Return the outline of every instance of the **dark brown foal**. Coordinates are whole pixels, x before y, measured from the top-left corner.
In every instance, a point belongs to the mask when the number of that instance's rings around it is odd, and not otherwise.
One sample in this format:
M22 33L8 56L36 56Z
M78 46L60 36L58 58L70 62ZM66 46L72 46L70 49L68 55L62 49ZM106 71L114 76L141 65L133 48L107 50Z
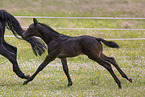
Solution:
M72 57L80 55L78 54L83 54L89 56L87 57L95 61L107 69L114 79L120 89L121 87L121 83L113 71L111 66L110 63L114 65L123 77L127 79L128 81L132 82L132 79L127 77L127 76L120 68L113 57L107 57L101 52L103 52L103 48L101 42L102 42L107 46L114 48L118 48L119 47L115 42L111 41L107 41L101 38L97 38L90 36L86 36L72 37L64 35L61 34L53 30L53 29L46 25L41 23L38 23L36 19L35 18L33 19L34 23L30 25L30 26L27 30L23 35L23 38L26 38L32 36L37 36L43 39L48 46L48 54L46 57L46 58L38 68L34 74L23 83L24 85L33 80L36 75L42 70L44 69L47 64L48 64L56 58L60 58L63 65L63 69L68 79L68 86L70 86L72 85L72 81L70 77L66 58L68 57Z

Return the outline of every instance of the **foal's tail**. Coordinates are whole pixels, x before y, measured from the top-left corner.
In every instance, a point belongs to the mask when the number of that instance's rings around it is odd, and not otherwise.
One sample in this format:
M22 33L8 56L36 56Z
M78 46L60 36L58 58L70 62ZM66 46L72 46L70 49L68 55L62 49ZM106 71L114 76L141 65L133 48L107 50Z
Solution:
M114 48L119 48L119 45L113 41L107 41L101 38L96 38L96 40L103 42L106 46Z

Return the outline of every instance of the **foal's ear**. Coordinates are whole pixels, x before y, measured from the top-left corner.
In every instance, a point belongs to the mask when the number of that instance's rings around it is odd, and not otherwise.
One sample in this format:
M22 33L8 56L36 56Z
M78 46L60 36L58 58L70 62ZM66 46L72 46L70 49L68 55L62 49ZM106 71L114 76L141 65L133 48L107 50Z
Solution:
M33 20L35 27L38 22L34 17L33 19Z

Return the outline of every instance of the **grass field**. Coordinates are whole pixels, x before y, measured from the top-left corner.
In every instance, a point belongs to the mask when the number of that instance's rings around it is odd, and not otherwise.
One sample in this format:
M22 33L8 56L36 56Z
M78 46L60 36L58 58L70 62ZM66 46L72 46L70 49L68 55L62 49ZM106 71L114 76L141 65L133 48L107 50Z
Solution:
M104 54L108 56L112 56L116 59L118 64L127 75L133 79L133 83L131 83L121 77L118 71L112 66L116 74L122 83L122 89L118 89L117 85L110 74L102 67L95 62L89 59L83 55L73 58L68 58L68 64L71 76L73 83L73 87L67 87L67 79L63 71L61 63L59 59L57 59L49 64L43 71L38 74L34 80L27 85L23 86L22 84L24 80L19 78L13 73L11 63L7 59L0 55L0 96L3 97L11 96L22 97L34 96L35 97L47 97L51 96L58 97L70 97L75 96L84 97L89 96L102 97L106 96L107 97L144 97L145 87L145 40L116 40L120 47L119 49L114 49L104 46ZM144 0L90 0L73 0L69 1L65 0L60 1L58 0L25 0L21 1L11 0L3 0L0 4L0 9L5 9L13 15L44 16L97 16L136 17L145 17L145 4ZM127 28L132 29L145 29L145 20L105 20L73 19L38 19L40 22L48 24L53 28L63 27L66 28L103 28L112 29L110 28L125 29ZM45 59L47 52L41 56L36 57L33 53L29 44L22 40L19 40L15 38L11 38L5 37L5 40L9 43L17 47L18 47L18 54L17 59L20 67L22 71L26 74L32 75L41 62ZM106 39L113 39L140 38L145 38L145 31L137 31L139 30L131 31L124 31L90 30L69 30L55 29L60 33L72 36L89 35ZM28 27L32 23L32 19L18 19L21 25ZM10 31L6 30L6 35L12 35Z

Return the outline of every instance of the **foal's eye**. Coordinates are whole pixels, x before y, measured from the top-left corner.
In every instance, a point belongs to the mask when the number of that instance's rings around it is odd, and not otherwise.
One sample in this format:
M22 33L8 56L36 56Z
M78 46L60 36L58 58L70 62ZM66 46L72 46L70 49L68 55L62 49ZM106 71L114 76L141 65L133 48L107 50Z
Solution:
M34 29L29 28L28 30L29 32L33 30Z
M35 28L32 26L28 27L32 30Z

